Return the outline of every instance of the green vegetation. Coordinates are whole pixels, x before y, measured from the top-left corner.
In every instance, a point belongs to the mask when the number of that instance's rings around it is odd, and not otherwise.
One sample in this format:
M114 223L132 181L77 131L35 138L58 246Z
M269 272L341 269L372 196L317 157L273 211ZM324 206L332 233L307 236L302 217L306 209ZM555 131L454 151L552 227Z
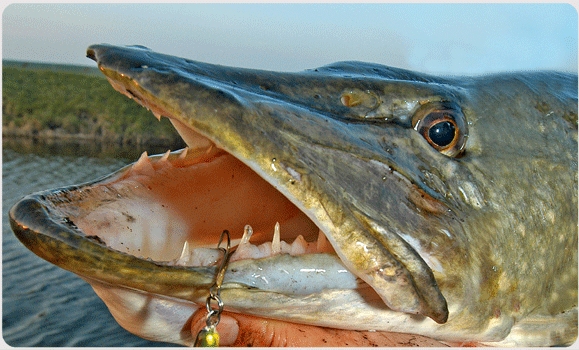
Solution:
M160 122L147 110L128 98L115 91L97 69L85 67L3 62L2 93L2 118L3 136L24 136L42 138L77 138L94 139L103 142L114 142L122 145L139 144L147 144L173 146L183 144L168 120L164 117Z

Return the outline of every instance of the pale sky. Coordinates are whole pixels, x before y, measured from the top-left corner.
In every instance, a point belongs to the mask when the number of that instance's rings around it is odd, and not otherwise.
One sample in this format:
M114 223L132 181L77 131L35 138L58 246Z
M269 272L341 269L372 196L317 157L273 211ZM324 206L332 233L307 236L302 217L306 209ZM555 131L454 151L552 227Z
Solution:
M436 74L478 74L502 71L548 69L577 72L578 20L576 8L567 4L383 4L145 4L13 4L4 8L2 16L2 59L89 65L96 66L85 55L86 46L97 43L124 45L140 44L159 52L217 64L282 71L299 71L345 60L365 61Z

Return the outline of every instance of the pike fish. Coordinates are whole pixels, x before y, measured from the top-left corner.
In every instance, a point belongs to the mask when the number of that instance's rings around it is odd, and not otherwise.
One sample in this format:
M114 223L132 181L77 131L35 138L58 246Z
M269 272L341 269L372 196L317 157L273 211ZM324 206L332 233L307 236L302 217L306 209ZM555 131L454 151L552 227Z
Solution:
M412 334L443 342L506 346L570 345L577 339L577 191L577 75L557 72L523 72L467 77L440 77L374 64L347 61L293 74L226 67L157 53L141 46L118 47L104 44L90 46L87 52L115 89L152 111L156 117L168 117L189 147L153 157L144 153L139 160L110 175L88 183L30 194L9 210L14 234L34 253L88 281L122 327L144 338L187 345L193 344L192 315L202 311L222 258L216 246L224 229L231 233L232 252L219 293L226 313L279 321L283 324L326 327L338 334Z

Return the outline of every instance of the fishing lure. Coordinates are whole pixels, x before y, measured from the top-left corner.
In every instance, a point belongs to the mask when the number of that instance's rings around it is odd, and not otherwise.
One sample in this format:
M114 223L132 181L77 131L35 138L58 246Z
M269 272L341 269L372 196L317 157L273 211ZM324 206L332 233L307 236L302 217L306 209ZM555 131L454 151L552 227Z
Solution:
M230 235L228 231L224 230L221 235L217 248L223 252L223 257L220 265L216 273L215 283L212 286L209 291L209 295L206 300L206 308L208 313L206 317L206 325L197 335L195 343L195 347L219 347L219 335L216 328L220 321L220 317L223 310L224 305L220 295L220 289L223 281L229 258L230 252ZM226 248L220 247L223 241L225 235L227 238L227 244Z

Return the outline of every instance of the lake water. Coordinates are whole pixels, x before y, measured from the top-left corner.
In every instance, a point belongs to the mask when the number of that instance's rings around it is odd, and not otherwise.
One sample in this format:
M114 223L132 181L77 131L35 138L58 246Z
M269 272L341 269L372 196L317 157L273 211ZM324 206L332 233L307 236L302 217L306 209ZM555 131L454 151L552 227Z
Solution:
M127 164L136 160L142 151L136 149L97 145L93 143L37 143L19 140L3 140L2 159L2 337L9 346L44 347L77 346L138 347L171 346L171 344L150 342L133 335L121 328L112 317L104 303L96 296L89 284L70 272L61 269L39 258L22 245L10 230L7 212L21 197L36 191L85 182L112 172ZM166 149L156 149L153 153L161 153Z

